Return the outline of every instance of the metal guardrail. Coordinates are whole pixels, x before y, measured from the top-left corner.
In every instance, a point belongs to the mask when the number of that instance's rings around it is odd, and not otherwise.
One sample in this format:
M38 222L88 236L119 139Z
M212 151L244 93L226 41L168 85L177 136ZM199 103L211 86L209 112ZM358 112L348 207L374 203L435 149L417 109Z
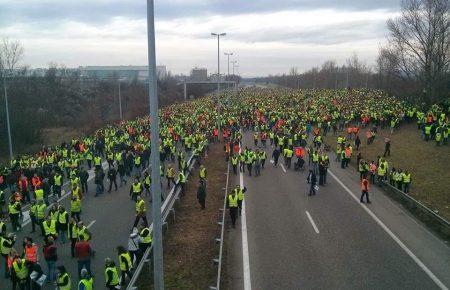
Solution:
M161 210L161 216L163 224L166 224L166 220L169 214L172 210L175 202L178 198L181 191L181 188L175 185L174 185L164 201ZM145 263L150 262L149 256L152 252L153 248L153 244L147 248L138 264L137 268L133 273L132 277L126 288L128 290L134 290L138 288L134 286L140 274ZM193 155L191 155L188 161L188 167L189 169L186 175L186 179L190 176L190 171L193 166L192 162L193 158ZM151 235L153 231L153 221L149 227L150 233ZM177 182L178 185L178 179Z
M230 162L228 162L227 169L227 174L225 190L223 208L219 210L222 211L222 219L218 223L221 227L221 232L220 237L215 239L216 243L220 243L219 252L219 257L213 260L214 264L217 264L218 266L216 282L216 286L210 286L210 290L219 290L220 288L221 278L222 264L223 252L224 236L225 218L226 210L226 206L228 190L229 178L230 166Z
M389 182L383 181L383 187L384 191L392 198L397 201L401 204L407 209L414 214L414 216L423 222L432 230L447 242L450 242L450 222L416 199L388 183Z

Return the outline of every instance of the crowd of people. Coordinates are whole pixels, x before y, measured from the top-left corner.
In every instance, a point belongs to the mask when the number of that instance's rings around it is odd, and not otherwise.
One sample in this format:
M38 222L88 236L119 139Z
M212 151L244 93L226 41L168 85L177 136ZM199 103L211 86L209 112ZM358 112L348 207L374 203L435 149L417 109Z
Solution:
M329 133L337 137L336 160L343 169L347 168L354 152L353 144L358 151L361 141L360 132L365 131L369 145L376 137L378 128L390 127L392 133L402 121L412 121L415 117L426 141L434 138L438 145L448 144L448 113L436 106L426 113L380 91L366 90L320 90L242 89L235 96L225 93L218 98L208 97L167 107L160 111L159 172L162 180L166 177L167 187L179 186L184 195L189 155L200 165L204 153L212 142L223 141L226 161L230 161L234 175L240 172L259 178L267 163L268 158L277 167L281 156L287 169L304 170L307 163L309 168L307 180L310 185L309 195L315 195L318 186L327 184L327 171L330 165L329 148L322 138ZM0 170L0 235L0 250L4 260L4 275L11 278L13 289L26 289L30 283L36 284L44 274L46 281L54 283L61 289L72 289L72 277L63 265L58 265L56 239L62 243L70 240L70 253L78 262L78 289L91 289L93 276L90 267L90 260L95 253L91 244L92 234L83 222L83 205L89 191L97 197L105 193L105 177L109 183L108 192L129 185L130 198L134 203L136 214L128 248L118 246L117 262L109 256L105 260L105 286L114 289L131 277L133 265L151 243L151 236L146 217L152 182L148 167L150 159L150 118L139 118L97 130L93 136L88 136L55 146L44 146L35 156L21 155ZM412 177L407 170L391 168L384 156L369 162L358 155L357 160L362 186L386 182L408 193ZM36 259L37 243L27 236L21 248L15 240L15 233L26 223L22 215L28 209L33 233L37 228L43 239L43 251L48 270L43 273L40 261ZM226 198L234 226L246 189L238 186ZM205 209L206 181L206 167L199 168L200 183L197 195L201 207ZM242 146L242 133L249 131L253 136L253 146ZM69 194L71 208L65 208L61 202ZM95 190L88 187L90 178L94 178ZM268 157L267 148L273 151ZM388 147L384 155L391 153Z

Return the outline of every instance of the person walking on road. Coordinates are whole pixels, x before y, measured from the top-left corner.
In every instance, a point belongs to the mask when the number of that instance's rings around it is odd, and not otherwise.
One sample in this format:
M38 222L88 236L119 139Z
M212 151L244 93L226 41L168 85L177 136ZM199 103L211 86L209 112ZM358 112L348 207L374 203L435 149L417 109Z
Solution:
M12 289L16 290L18 285L20 290L25 290L29 289L30 283L29 276L29 272L25 259L18 258L13 262L11 267L11 271Z
M66 234L68 229L69 219L69 215L67 211L65 210L63 206L59 206L58 220L57 225L58 237L59 237L62 244L65 244L66 242Z
M74 258L75 256L75 246L78 240L78 227L77 223L78 221L74 218L72 217L68 226L68 235L71 242L71 257Z
M315 172L311 169L310 168L309 173L307 179L308 184L310 184L309 194L308 194L309 196L314 195L316 194L316 190L317 178Z
M109 182L109 186L108 193L110 193L112 189L113 183L116 191L117 191L117 187L118 189L116 178L117 180L117 172L114 166L111 166L108 171L107 175Z
M111 290L115 290L119 284L119 280L118 271L114 262L110 258L106 258L105 261L105 272L106 288L110 289Z
M123 246L118 246L117 248L121 273L121 285L125 285L126 279L127 277L131 279L132 275L131 274L132 265L133 266L130 253L128 251L127 252Z
M11 198L10 202L8 206L8 210L9 216L11 221L12 229L14 232L21 230L20 217L22 208L20 202L15 200L14 198Z
M58 259L57 254L57 248L54 242L53 236L49 236L46 243L43 248L44 258L46 262L48 271L47 274L47 281L50 282L55 282L56 280L56 263Z
M130 192L131 199L134 201L137 201L137 197L140 196L143 190L143 187L137 176L135 178L135 182L131 185Z
M371 203L369 199L369 182L365 174L361 182L361 189L362 193L360 198L360 202L363 203L364 203L364 197L366 197L366 201L367 203Z
M233 190L228 196L227 199L227 206L229 209L230 216L232 223L232 227L235 228L237 216L238 214L238 196L237 192Z
M142 224L139 228L139 239L140 237L139 244L139 255L137 256L138 262L149 246L151 245L152 241L152 236L150 230L147 226L143 225Z
M85 268L90 275L91 271L91 259L93 251L88 240L82 239L80 235L75 245L75 255L77 259L78 267L78 271L79 279L83 279L83 275L82 273Z
M138 224L140 219L142 219L145 225L148 226L148 223L146 215L146 205L145 201L140 197L142 196L137 196L136 207L136 214L135 221L133 225L133 228L137 227Z
M206 187L204 183L200 180L199 185L197 192L197 197L198 201L201 206L202 211L203 210L205 209L206 193Z
M71 279L69 274L66 269L63 265L61 265L57 267L57 273L56 286L57 286L59 290L71 290Z
M93 278L90 274L90 272L86 269L82 269L80 273L80 281L79 281L77 290L92 290L93 288L93 282L94 284Z
M280 151L278 147L274 147L276 148L273 151L272 156L274 163L274 167L277 167L278 166L278 162L280 154Z

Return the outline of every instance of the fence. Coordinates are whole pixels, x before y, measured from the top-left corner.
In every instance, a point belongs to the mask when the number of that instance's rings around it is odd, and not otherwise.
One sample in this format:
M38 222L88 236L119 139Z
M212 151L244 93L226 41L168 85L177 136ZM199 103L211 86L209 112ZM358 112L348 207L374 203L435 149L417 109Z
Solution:
M164 202L161 208L161 217L163 225L167 225L166 221L169 214L174 211L173 207L175 202L179 197L181 191L181 187L174 186L169 193ZM143 268L144 264L152 260L148 258L152 252L153 248L153 244L149 247L148 247L140 260L136 269L134 272L132 277L126 288L128 290L133 290L138 288L134 286ZM190 170L191 170L193 166L192 162L193 158L193 155L191 155L188 161L189 170L187 174L186 173L186 178L188 178L190 174ZM153 230L153 221L149 228L151 235Z
M425 224L438 235L446 241L450 243L450 223L444 218L426 206L409 195L400 190L386 182L384 182L383 188L387 194L387 195L398 202L402 205L416 217Z
M220 289L221 279L222 263L223 255L224 233L225 225L225 217L226 211L227 195L228 191L229 175L230 163L228 162L227 168L227 172L226 185L224 189L224 201L223 206L224 207L219 210L222 212L222 217L221 221L218 222L218 224L221 228L220 233L220 237L219 237L215 239L216 243L219 243L219 254L218 258L214 259L213 260L214 264L216 264L218 268L217 270L216 285L214 286L210 286L210 290L218 290Z

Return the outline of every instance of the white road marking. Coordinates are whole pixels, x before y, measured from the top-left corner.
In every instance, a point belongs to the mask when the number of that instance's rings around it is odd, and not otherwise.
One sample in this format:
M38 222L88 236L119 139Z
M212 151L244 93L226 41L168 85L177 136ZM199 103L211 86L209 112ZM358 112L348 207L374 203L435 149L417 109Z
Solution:
M242 223L241 227L242 231L242 243L243 259L243 263L244 285L244 290L251 290L251 284L250 267L249 260L248 239L247 232L246 217L246 213L245 198L242 202L241 221ZM240 185L243 189L244 186L243 177L242 171L240 174Z
M241 221L242 225L241 226L242 242L243 264L244 286L244 290L251 290L251 276L249 259L248 240L247 228L246 219L246 206L245 202L246 198L244 198L243 202L242 200ZM243 188L244 186L244 181L243 174L244 173L240 172L240 187ZM242 147L242 143L238 152L241 153ZM242 129L241 132L242 135Z
M447 286L443 284L431 270L411 251L392 231L363 203L360 203L360 201L351 190L338 179L338 177L333 174L331 170L327 170L330 174L346 191L365 211L369 214L382 229L396 242L413 260L433 281L439 288L444 290L448 290Z
M284 172L285 174L287 172L283 164L280 164L282 169Z
M97 220L93 220L92 223L91 221L87 227L89 229L96 221Z
M22 212L23 216L23 221L21 225L23 227L24 227L31 223L31 219L30 217L29 210ZM57 200L58 203L65 199L66 198L71 194L71 190L70 189L67 193L63 188L61 191L62 196ZM93 174L94 170L95 169L90 169L93 171L89 172L88 182L92 180L95 176L95 174ZM103 170L104 169L106 169L108 165L106 161L102 163ZM70 179L69 181L65 182L62 187L66 186L70 183ZM51 209L52 204L51 202L47 208L47 209ZM52 195L49 195L49 198L54 196L54 194L50 194Z
M306 214L315 231L318 235L320 233L318 228L315 223L310 214L307 210L306 213Z

